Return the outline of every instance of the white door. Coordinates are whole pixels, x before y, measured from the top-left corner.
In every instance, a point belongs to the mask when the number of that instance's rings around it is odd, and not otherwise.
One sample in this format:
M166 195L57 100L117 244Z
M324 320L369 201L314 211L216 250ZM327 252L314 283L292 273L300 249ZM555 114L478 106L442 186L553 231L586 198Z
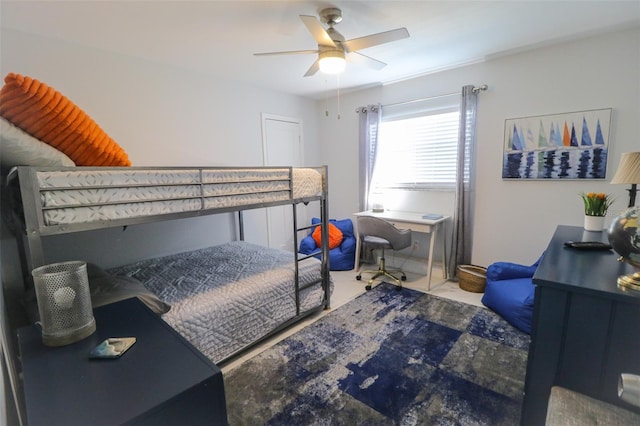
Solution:
M302 137L302 121L298 119L267 114L262 114L264 166L292 166L297 167L303 165ZM290 251L294 251L293 228L293 208L289 205L283 206L271 207L267 209L267 235L269 247Z

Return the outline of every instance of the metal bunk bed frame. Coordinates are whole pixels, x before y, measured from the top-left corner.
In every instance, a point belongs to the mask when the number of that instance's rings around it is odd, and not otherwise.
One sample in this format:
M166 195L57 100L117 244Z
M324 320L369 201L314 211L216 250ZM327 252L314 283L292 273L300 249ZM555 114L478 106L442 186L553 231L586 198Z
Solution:
M300 314L299 293L307 287L300 288L298 262L319 254L321 263L321 280L325 298L324 306L327 310L330 306L329 258L328 237L328 166L305 167L316 170L322 175L322 191L319 195L294 198L293 185L293 167L135 167L119 168L103 167L59 168L19 166L17 172L22 211L22 216L13 208L17 223L22 223L24 239L17 237L23 259L23 274L27 291L33 285L30 271L45 264L42 238L53 235L132 225L224 213L238 212L238 221L239 239L244 241L244 229L242 211L274 206L291 205L293 218L293 251L295 270L296 310L298 318ZM237 169L248 170L289 169L289 199L284 201L261 202L232 207L206 208L202 188L204 184L201 178L198 184L201 188L199 197L186 197L201 199L201 210L175 212L108 220L97 220L92 222L57 225L46 225L43 212L46 208L41 201L41 193L52 188L43 189L39 186L37 172L75 170L79 169L106 171L111 170L124 170L128 171L145 170L198 170L202 177L202 170L212 170ZM301 203L307 204L319 200L320 209L322 244L318 251L309 255L299 256L297 252L298 240L298 232L306 230L318 225L298 227L297 218L297 205ZM165 183L160 186L170 186ZM280 329L290 324L284 324Z

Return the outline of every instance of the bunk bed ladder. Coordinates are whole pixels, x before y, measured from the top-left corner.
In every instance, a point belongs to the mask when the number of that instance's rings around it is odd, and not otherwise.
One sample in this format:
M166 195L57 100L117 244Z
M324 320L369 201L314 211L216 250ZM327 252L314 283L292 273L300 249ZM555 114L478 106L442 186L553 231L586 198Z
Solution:
M294 276L295 296L296 312L296 316L300 316L300 297L299 268L299 264L300 258L299 258L297 249L298 245L298 240L297 236L298 232L297 219L297 204L293 203L292 205L293 227L293 234L294 256Z
M314 228L317 226L321 226L322 242L322 247L318 250L306 255L302 255L296 253L294 265L296 306L298 316L300 313L300 306L299 295L300 291L304 290L321 282L325 297L325 309L330 309L329 266L328 261L329 257L328 240L328 228L326 208L326 204L325 200L321 200L321 222L317 224L309 225L301 227L297 226L297 214L296 204L293 204L293 222L295 231L294 234L294 247L298 247L298 232ZM320 255L321 265L321 279L308 283L303 286L299 285L299 262L309 258Z
M322 233L322 260L321 269L322 285L324 290L326 301L325 309L330 309L330 301L331 291L330 286L329 243L328 225L329 221L328 216L328 197L326 181L328 179L326 167L325 166L324 196L320 201Z
M328 178L326 166L323 171L323 190L324 196L320 198L320 215L321 221L317 224L298 227L297 212L297 203L295 199L292 203L293 233L294 273L296 316L300 316L300 292L321 282L325 297L325 309L330 309L330 303L329 253L328 240L328 213L327 200L328 196L326 183ZM322 246L319 250L308 255L300 256L298 252L298 232L314 228L317 226L321 226L322 242ZM321 265L321 280L311 282L301 287L299 277L299 262L308 258L320 255ZM237 222L240 241L244 241L243 209L237 212L238 218ZM292 168L289 169L289 186L290 198L293 200L293 187L292 183L293 179Z
M293 241L294 247L298 247L298 232L314 228L320 225L322 236L322 247L317 251L305 255L295 254L294 269L295 290L296 298L296 315L300 315L300 292L321 282L325 296L325 308L329 310L330 304L329 271L329 267L327 259L329 259L328 248L328 243L323 243L329 239L328 232L328 228L324 220L317 224L298 227L297 211L296 204L293 204L293 226L295 230L293 237ZM300 287L299 262L316 256L320 255L321 266L320 269L320 279L308 283Z

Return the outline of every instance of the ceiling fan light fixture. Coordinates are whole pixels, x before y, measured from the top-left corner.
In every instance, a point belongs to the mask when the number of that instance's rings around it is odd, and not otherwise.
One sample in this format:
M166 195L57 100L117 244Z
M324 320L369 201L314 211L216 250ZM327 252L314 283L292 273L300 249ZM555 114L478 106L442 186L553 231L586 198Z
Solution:
M338 74L344 71L346 63L345 62L345 55L344 51L338 50L327 50L319 53L319 67L321 72L328 74Z
M317 43L318 50L304 50L258 53L253 54L258 56L296 54L318 54L317 58L305 73L304 77L314 76L318 71L327 74L339 74L345 70L345 55L349 52L349 59L357 61L361 64L377 70L381 69L387 65L385 63L369 57L357 51L409 37L408 31L405 27L347 40L333 27L342 21L342 13L339 8L331 7L320 10L319 14L321 21L329 27L325 28L318 18L310 15L300 15L300 18Z

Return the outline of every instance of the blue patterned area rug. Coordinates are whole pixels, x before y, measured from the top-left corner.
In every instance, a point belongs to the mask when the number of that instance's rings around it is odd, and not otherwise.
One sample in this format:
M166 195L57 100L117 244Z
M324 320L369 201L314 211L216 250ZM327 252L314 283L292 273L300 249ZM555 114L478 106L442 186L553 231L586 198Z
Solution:
M517 330L490 310L426 294L406 288L399 292L392 285L382 284L332 312L224 375L229 421L231 425L314 425L515 425L519 423L529 341L529 336Z

